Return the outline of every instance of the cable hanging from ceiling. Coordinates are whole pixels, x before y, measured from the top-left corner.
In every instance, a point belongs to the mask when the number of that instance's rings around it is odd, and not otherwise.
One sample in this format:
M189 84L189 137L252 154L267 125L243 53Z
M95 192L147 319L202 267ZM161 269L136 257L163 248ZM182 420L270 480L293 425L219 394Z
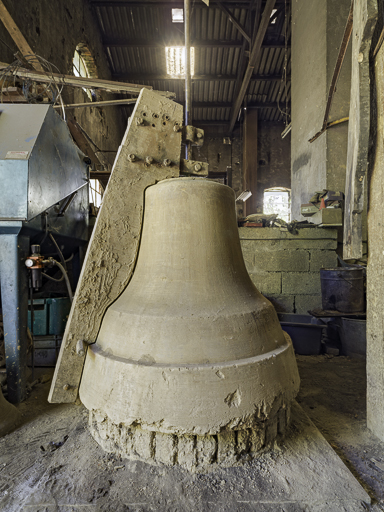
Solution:
M53 77L53 73L57 73L61 74L59 69L53 64L39 55L34 54L18 55L16 60L0 71L0 101L2 104L4 95L10 96L7 93L7 89L12 83L14 87L20 87L23 96L28 104L38 104L45 103L54 105L60 102L62 106L63 116L65 120L64 107L61 94L64 85L58 85ZM26 78L20 78L17 71L22 68L35 68L37 63L41 65L47 78L47 83L37 85L33 80Z

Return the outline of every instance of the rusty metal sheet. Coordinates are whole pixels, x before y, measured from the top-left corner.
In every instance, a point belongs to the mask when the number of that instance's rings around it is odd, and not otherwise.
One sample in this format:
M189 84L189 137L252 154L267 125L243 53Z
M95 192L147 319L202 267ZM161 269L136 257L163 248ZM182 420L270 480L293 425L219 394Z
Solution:
M138 252L142 225L145 189L161 180L179 175L181 144L181 127L183 119L183 106L144 88L140 94L121 145L119 149L88 249L67 324L48 400L52 403L74 403L77 398L86 352L76 350L80 339L86 346L95 342L105 312L124 290L132 275Z

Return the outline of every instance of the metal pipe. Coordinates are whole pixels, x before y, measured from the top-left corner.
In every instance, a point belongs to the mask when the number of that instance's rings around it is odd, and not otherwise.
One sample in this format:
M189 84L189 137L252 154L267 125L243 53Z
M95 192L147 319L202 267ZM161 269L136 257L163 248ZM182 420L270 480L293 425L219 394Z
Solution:
M29 285L30 295L30 309L31 313L30 318L31 329L30 329L32 345L31 361L32 363L32 383L35 379L34 380L35 368L35 352L33 332L34 316L33 295L33 290L32 281L30 281L30 287Z
M191 47L190 24L190 0L184 0L184 17L185 39L185 108L185 126L192 124L192 115L191 92L191 72L190 51ZM186 148L186 159L191 159L192 155L192 150L191 143L187 141Z
M54 264L59 267L59 268L64 276L67 288L68 293L71 303L73 302L73 294L68 276L67 272L63 265L57 261L55 260L53 260Z

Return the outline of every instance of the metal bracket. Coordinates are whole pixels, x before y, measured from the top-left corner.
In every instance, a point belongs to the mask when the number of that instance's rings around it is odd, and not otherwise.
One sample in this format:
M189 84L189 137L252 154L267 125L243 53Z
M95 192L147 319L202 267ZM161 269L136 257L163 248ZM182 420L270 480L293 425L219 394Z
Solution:
M197 176L201 176L208 177L208 170L209 164L205 162L181 159L180 164L180 173L187 174Z
M202 129L196 128L190 125L188 125L184 127L183 132L183 142L188 143L188 142L192 143L193 146L202 146L204 142L204 130Z

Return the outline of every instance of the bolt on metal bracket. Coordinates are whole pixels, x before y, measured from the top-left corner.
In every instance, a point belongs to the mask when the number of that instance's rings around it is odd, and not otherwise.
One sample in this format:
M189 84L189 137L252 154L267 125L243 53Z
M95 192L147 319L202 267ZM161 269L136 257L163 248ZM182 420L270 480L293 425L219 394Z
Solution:
M190 125L188 125L184 127L183 132L183 142L185 143L190 142L194 146L202 146L204 142L204 130L202 129L196 128Z
M180 164L180 172L184 174L192 175L196 176L207 177L208 175L208 167L209 167L208 163L190 160L181 159Z

